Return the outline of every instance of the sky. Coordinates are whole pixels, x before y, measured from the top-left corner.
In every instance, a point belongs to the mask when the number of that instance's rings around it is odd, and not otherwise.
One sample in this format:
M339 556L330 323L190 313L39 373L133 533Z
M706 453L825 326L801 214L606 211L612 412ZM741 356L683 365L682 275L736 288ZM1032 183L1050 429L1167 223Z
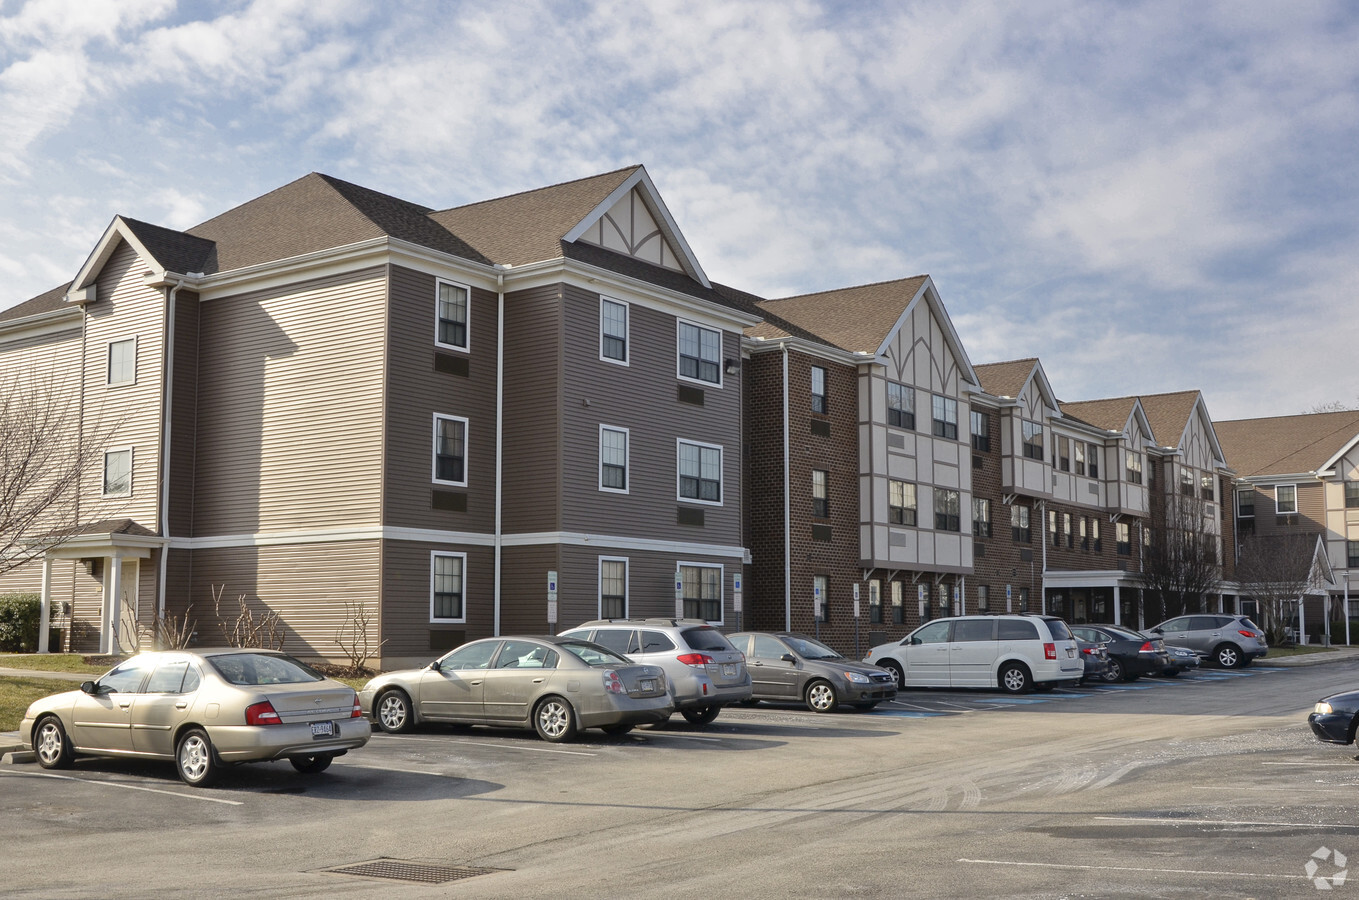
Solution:
M1359 4L1351 2L1094 2L815 2L792 0L369 2L354 0L0 0L0 310L71 280L115 214L183 230L315 170L433 208L447 208L643 163L709 278L770 298L930 274L974 365L1037 356L1063 401L1200 389L1214 419L1293 415L1330 403L1359 406L1359 309Z

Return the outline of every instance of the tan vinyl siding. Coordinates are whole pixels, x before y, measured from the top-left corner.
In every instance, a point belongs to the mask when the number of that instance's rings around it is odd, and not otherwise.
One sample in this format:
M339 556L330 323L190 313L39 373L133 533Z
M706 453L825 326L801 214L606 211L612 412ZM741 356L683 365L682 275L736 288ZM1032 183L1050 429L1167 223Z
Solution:
M562 304L559 285L506 296L505 356L506 360L503 457L504 470L503 529L506 534L552 531L560 529L561 409L562 400L561 355Z
M488 547L388 540L383 543L382 558L383 613L382 636L386 643L382 650L384 658L418 656L432 658L438 654L430 650L430 634L431 630L464 632L468 640L492 635L494 628L494 551ZM467 554L464 575L464 597L465 623L431 623L431 554L436 551Z
M194 486L195 536L377 524L380 510L386 278L381 268L318 280L276 291L216 299L201 305L197 448Z
M494 526L495 468L495 393L496 389L497 295L484 290L472 289L469 302L469 352L439 349L437 354L467 362L467 376L435 370L436 281L434 275L392 266L390 276L384 503L383 524L467 532L490 532ZM434 414L467 418L467 487L436 486L432 481ZM466 494L466 512L432 508L431 497L434 488Z

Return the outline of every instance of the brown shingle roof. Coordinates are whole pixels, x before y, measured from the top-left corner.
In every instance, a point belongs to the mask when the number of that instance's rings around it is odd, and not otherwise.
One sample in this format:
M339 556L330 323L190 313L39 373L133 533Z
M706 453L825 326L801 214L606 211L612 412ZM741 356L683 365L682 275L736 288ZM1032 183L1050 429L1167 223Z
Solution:
M1335 412L1215 422L1214 427L1228 464L1243 477L1295 474L1316 471L1359 434L1359 409Z
M1191 415L1200 396L1200 392L1196 390L1188 391L1138 396L1152 430L1153 436L1159 446L1168 447L1179 447Z
M772 339L794 335L793 329L803 329L833 346L852 352L876 352L929 276L921 276L760 302L759 309L774 319L746 330L746 337Z
M0 321L22 318L43 313L55 311L66 306L64 299L70 287L70 281L62 286L52 289L37 296L0 312Z
M1038 362L1037 358L1022 359L974 366L980 385L985 392L994 396L1017 398L1032 374Z
M119 217L146 248L156 262L168 271L183 274L201 272L211 257L214 247L212 241L182 232L169 229L125 217Z
M1059 406L1064 415L1108 431L1122 432L1128 421L1137 398L1133 397L1124 397L1078 402L1060 402Z

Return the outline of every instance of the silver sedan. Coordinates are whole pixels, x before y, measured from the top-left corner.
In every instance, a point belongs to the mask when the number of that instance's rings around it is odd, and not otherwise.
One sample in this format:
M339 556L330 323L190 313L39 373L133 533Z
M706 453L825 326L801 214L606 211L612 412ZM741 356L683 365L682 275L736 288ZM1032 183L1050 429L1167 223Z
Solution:
M292 657L272 651L229 648L217 650L147 652L124 661L97 680L84 682L79 689L53 695L31 703L20 725L20 736L31 744L40 765L50 769L69 767L77 755L173 760L182 781L199 787L213 782L225 764L286 759L300 772L317 774L329 766L333 758L365 744L372 733L352 688L327 678Z
M422 668L386 673L368 682L359 693L361 707L384 732L399 733L422 721L533 728L542 739L553 742L570 741L581 729L599 727L611 735L625 734L637 724L664 722L674 710L662 668L636 664L600 645L584 640L553 636L484 638L461 646Z

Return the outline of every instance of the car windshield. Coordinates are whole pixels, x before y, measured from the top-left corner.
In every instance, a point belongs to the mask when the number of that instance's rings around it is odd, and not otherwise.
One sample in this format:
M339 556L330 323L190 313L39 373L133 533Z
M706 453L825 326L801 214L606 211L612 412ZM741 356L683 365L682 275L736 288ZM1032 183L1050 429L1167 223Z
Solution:
M721 632L710 626L699 626L683 630L681 634L685 641L691 649L702 651L731 651L735 649Z
M559 645L562 649L572 654L591 666L614 666L631 664L629 660L601 645L586 641L575 640L563 642Z
M208 657L208 661L224 680L236 685L262 685L304 683L325 680L320 673L293 658L281 655L248 653Z
M842 658L840 654L827 646L811 638L788 636L784 640L797 654L807 659L835 659Z

